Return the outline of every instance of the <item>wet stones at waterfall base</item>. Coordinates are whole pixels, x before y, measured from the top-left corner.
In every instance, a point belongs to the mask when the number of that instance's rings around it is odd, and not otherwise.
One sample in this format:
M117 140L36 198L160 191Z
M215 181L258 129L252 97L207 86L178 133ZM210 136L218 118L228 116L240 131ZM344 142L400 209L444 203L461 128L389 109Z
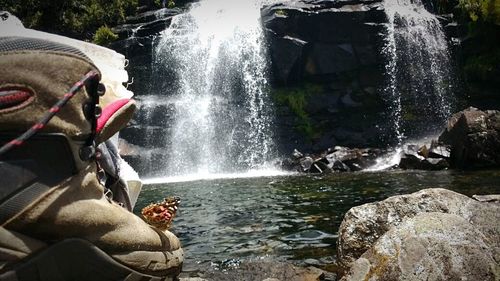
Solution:
M500 219L500 204L494 200L477 201L466 196L444 189L427 189L411 194L391 197L383 201L351 208L346 214L339 230L338 248L338 257L339 265L350 270L342 280L493 280L498 280L500 249L500 229L497 224ZM487 198L496 198L499 196L490 196Z
M414 145L405 145L401 153L401 157L400 162L398 166L402 169L436 170L441 170L446 169L450 167L448 160L450 156L450 150L449 146L443 145L436 142L432 141L428 149L427 145L422 146Z
M287 170L308 173L315 173L344 172L359 171L375 164L375 159L382 154L382 150L378 149L372 149L368 148L362 149L337 146L321 153L314 155L305 155L295 149L291 157L282 161L281 166Z
M472 107L455 114L448 120L447 126L437 141L433 140L428 144L407 144L401 147L399 168L404 169L433 170L441 170L451 168L470 169L500 166L500 111L494 110L482 111ZM387 151L367 148L362 149L337 146L318 154L304 155L297 151L293 153L292 157L283 161L282 165L284 169L308 173L322 173L334 171L346 172L363 170L375 164L377 158Z
M361 171L371 167L377 163L377 159L385 154L393 153L393 150L387 150L371 148L350 148L338 146L318 154L303 154L297 150L293 152L291 157L284 159L281 163L281 167L286 170L304 173L309 173L322 174L332 172L352 172ZM421 146L415 145L405 145L403 149L400 153L401 158L399 163L392 168L427 170L442 170L450 167L448 160L450 156L450 150L449 146L439 144L433 141L429 147L426 145Z

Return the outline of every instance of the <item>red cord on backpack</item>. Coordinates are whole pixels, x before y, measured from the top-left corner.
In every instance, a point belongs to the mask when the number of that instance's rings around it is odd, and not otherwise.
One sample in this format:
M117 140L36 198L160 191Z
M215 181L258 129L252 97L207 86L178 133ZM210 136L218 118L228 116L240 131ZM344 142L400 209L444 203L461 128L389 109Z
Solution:
M94 71L90 71L80 80L73 85L68 92L64 94L62 98L53 106L49 110L40 120L29 129L21 135L7 143L0 148L0 156L8 151L14 147L22 145L25 141L34 135L39 131L44 128L49 121L59 112L62 107L64 107L71 98L76 95L76 94L86 82L92 79L95 79L99 74Z

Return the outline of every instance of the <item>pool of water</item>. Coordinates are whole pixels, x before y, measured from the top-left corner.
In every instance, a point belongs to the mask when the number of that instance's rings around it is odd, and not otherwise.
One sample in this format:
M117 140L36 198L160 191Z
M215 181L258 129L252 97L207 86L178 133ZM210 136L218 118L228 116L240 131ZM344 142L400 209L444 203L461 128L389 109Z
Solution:
M186 256L184 271L200 271L206 267L218 267L244 260L251 260L267 258L274 260L287 260L302 265L315 265L326 269L334 268L338 228L346 211L354 206L381 200L394 195L411 193L422 189L439 187L453 190L467 195L500 193L500 170L471 172L453 171L430 172L426 171L394 171L334 174L323 176L289 176L200 180L196 181L160 184L151 184L144 187L136 207L136 212L149 203L160 201L166 196L175 195L180 196L182 200L180 208L171 230L181 238Z

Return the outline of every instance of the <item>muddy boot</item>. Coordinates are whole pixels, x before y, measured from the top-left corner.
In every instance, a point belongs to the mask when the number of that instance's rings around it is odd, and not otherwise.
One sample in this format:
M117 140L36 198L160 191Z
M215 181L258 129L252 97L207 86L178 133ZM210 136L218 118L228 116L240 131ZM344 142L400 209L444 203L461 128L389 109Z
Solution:
M98 85L99 71L87 57L78 50L68 46L43 40L14 37L2 37L0 41L0 147L30 128L36 133L32 136L22 137L10 143L10 149L0 149L0 279L28 280L161 280L167 276L177 276L181 269L183 258L183 251L177 237L168 231L161 231L152 227L106 195L104 172L96 160L102 156L96 146L127 124L135 105L129 100L116 103L111 111L106 112L107 117L98 121L101 112L98 106L98 93L103 91ZM47 124L39 123L49 112L56 113ZM58 102L69 97L66 105ZM76 94L69 98L72 89ZM81 81L82 85L74 82Z

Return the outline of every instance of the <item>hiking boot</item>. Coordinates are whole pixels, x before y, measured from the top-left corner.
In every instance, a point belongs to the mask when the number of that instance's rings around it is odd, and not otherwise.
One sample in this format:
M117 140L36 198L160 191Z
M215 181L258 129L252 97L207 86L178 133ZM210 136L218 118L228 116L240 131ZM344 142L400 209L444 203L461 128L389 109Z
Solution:
M98 161L103 155L97 147L98 143L106 141L127 123L136 107L132 100L116 101L103 105L104 110L100 110L98 99L100 72L87 57L77 49L61 44L43 40L17 37L1 37L0 42L0 146L33 127L37 134L22 141L16 140L11 148L0 154L0 209L0 278L9 278L16 274L18 280L108 280L141 278L145 280L158 280L167 276L177 276L181 269L183 260L183 252L178 238L169 231L161 231L147 224L121 204L114 202L112 196L107 196L106 175ZM57 102L65 97L72 85L76 93L64 106ZM49 112L56 113L45 126L38 121ZM80 86L76 83L83 77L87 77Z

